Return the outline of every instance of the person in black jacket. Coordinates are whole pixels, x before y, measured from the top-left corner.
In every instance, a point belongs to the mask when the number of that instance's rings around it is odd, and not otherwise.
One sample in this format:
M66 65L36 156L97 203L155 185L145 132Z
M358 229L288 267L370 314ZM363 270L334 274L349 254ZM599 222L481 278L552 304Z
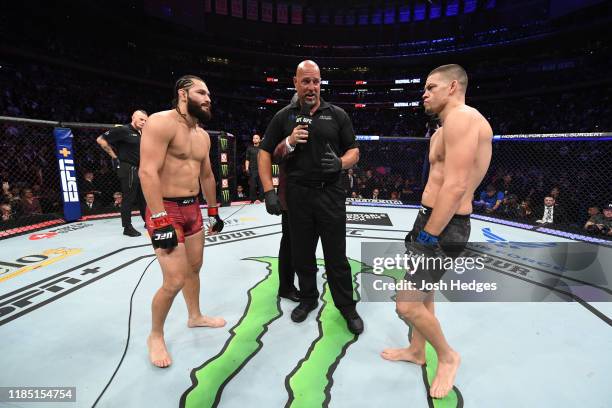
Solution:
M117 175L120 181L123 197L123 202L121 208L121 216L124 235L136 237L142 234L133 227L131 220L131 213L133 206L137 207L143 220L145 216L146 203L142 191L138 174L138 170L140 163L140 149L141 131L149 117L144 110L137 110L132 114L132 123L113 128L97 138L97 143L111 156L114 166L117 170Z

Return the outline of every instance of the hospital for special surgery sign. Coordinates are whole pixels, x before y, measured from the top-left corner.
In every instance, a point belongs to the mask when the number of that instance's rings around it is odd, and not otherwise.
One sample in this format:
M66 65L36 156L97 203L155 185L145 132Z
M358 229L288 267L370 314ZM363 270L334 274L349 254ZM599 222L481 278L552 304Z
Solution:
M376 213L354 212L346 212L346 222L350 224L378 225L387 226L391 226L393 225L388 214L384 213Z

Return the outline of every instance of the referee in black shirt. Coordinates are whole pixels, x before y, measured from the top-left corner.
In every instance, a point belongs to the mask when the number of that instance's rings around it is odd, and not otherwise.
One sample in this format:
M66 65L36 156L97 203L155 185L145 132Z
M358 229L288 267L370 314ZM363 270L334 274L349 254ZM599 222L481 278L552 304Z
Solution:
M346 320L349 330L356 335L363 331L363 322L356 311L350 266L346 256L346 219L345 196L341 181L341 170L352 167L359 159L359 153L352 124L345 111L320 99L320 70L316 63L308 60L300 63L297 68L294 83L299 100L278 111L268 126L259 153L259 172L265 193L266 210L272 214L281 214L281 207L272 183L271 170L271 155L278 144L284 139L292 153L286 158L287 190L287 202L293 261L300 285L300 304L292 311L291 318L294 322L304 321L309 313L317 307L319 294L316 283L316 247L320 236L323 248L327 278L334 303Z
M141 131L147 121L148 115L144 110L136 110L132 115L132 120L130 124L116 127L106 132L97 138L97 142L111 157L121 184L123 199L121 207L121 216L124 235L135 237L142 235L131 224L131 213L133 206L137 206L144 221L146 203L142 191L138 175L138 169L140 161L140 149Z

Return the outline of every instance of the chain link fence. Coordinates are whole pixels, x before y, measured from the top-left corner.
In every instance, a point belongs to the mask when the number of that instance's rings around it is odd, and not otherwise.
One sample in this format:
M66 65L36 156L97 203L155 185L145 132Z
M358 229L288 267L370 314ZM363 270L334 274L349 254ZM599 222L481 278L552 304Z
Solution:
M604 216L602 209L612 202L611 165L612 133L588 134L516 135L495 136L493 146L493 155L490 168L474 197L474 212L527 224L598 236L611 239L612 220ZM52 122L0 117L0 145L5 153L0 160L0 175L2 179L0 238L46 226L64 222L62 187L53 131L59 125L72 129L74 169L70 176L77 182L80 202L84 205L87 193L92 193L96 204L92 210L82 211L87 216L118 214L121 205L120 184L109 157L96 143L96 138L114 125ZM357 166L344 174L343 180L347 197L382 200L396 200L405 204L419 204L428 173L428 138L360 136L361 157ZM219 202L228 206L236 197L237 176L241 163L236 162L236 139L232 134L219 131L208 131L211 136L211 163L218 184ZM544 197L554 197L554 220L544 225L538 222L545 219ZM602 227L584 226L589 219L597 219Z
M492 160L487 174L475 193L473 211L490 217L507 219L526 224L612 239L612 218L605 218L603 208L612 203L612 165L610 159L612 151L612 133L517 135L498 136L494 138ZM344 175L344 184L347 197L370 199L398 200L405 204L419 204L428 174L428 153L429 139L417 138L364 137L360 141L360 161L356 167ZM544 201L546 197L554 198L554 209L552 222L542 223L547 220ZM597 218L603 227L584 226L593 217Z
M65 184L74 181L78 189L78 199L83 217L118 216L122 203L120 183L110 157L96 142L96 138L115 125L107 124L66 123L6 117L0 117L0 145L5 153L0 160L0 174L2 185L0 231L0 239L21 233L65 222L63 205ZM236 187L236 139L231 133L209 130L211 138L211 164L218 186L218 200L223 205L229 205L234 198ZM72 161L69 168L60 176L54 130L57 126L72 130ZM85 203L94 200L91 209Z

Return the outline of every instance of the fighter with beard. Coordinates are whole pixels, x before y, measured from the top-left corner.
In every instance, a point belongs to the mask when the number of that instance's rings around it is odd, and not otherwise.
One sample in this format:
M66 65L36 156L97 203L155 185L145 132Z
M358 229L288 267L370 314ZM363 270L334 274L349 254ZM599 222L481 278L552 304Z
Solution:
M209 234L214 234L223 230L223 222L219 217L216 196L216 185L209 158L210 136L197 124L211 119L211 105L210 92L202 79L188 74L177 81L174 88L174 109L155 113L149 119L142 132L140 178L144 195L147 203L146 224L163 276L163 283L154 296L152 303L152 329L147 341L150 360L157 367L167 367L172 363L164 339L164 323L175 296L182 291L188 310L187 327L222 327L227 323L221 317L209 317L201 313L199 301L200 289L199 271L202 265L204 240L202 217L197 196L201 188L208 204Z

